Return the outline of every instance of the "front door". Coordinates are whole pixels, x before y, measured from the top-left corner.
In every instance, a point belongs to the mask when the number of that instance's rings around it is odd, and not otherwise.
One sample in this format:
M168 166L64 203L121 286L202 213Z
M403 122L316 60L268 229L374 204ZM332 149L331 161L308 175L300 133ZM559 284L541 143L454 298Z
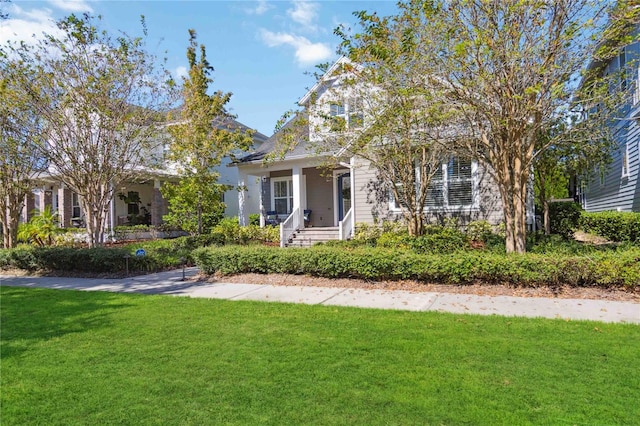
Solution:
M338 211L338 220L341 221L343 220L345 215L351 208L351 186L350 173L349 172L338 175L337 179Z

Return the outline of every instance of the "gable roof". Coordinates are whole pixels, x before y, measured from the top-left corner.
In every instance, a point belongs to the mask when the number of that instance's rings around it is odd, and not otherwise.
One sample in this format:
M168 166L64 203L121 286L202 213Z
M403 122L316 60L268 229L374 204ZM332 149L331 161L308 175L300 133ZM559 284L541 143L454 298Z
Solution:
M277 132L266 140L258 149L251 153L236 160L236 163L255 163L264 160L267 155L278 148L278 144L285 135L289 134L296 139L295 146L290 150L288 150L280 160L285 160L306 157L311 154L307 149L307 144L309 133L308 125L300 126L295 123L299 120L306 121L307 117L306 112L299 112L291 119Z
M307 106L313 94L317 92L322 86L332 80L337 78L342 74L340 68L345 65L348 65L356 69L363 69L360 65L356 64L346 57L342 56L332 65L316 83L297 103L302 106Z

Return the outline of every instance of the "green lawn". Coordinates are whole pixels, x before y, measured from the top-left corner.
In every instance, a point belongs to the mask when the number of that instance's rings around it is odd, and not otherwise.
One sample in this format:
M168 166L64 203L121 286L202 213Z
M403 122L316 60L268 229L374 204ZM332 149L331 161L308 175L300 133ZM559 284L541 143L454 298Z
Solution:
M638 359L640 352L640 326L628 325L420 313L264 303L3 287L1 291L1 425L106 424L323 424L476 424L636 424L640 418Z

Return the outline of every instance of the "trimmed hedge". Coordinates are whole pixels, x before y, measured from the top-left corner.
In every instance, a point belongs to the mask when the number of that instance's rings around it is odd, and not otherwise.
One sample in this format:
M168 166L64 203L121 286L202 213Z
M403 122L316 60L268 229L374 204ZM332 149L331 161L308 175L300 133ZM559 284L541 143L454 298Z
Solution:
M579 222L579 228L586 232L597 234L611 241L618 242L623 242L640 243L640 213L626 212L605 211L603 212L582 212Z
M128 250L111 248L67 248L63 247L37 248L25 246L9 250L0 250L0 269L8 269L12 268L30 271L46 270L69 271L99 273L122 273L126 271L125 255L129 253L129 271L155 269L157 266L152 258L131 256Z
M410 279L426 282L465 284L474 282L505 283L529 286L544 285L599 286L622 286L635 287L640 281L640 249L635 248L614 252L594 253L588 256L553 256L529 253L524 255L507 255L475 251L446 254L419 254L406 250L395 250L375 248L359 248L351 250L336 250L329 247L318 246L307 249L282 249L263 247L226 246L217 248L200 248L191 253L196 263L205 274L219 273L226 275L245 273L279 273L302 274L331 278L355 278L369 280L397 280Z

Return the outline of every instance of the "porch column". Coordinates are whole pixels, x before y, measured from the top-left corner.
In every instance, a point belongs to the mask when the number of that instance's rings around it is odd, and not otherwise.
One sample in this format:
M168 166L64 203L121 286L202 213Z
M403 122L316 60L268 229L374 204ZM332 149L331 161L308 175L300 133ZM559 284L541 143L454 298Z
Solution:
M64 184L60 184L58 191L58 210L60 221L60 226L64 228L71 227L72 207L72 193Z
M53 208L52 203L52 189L51 189L47 187L43 187L40 199L40 206L38 206L38 208L41 213L44 212L45 208L49 206L51 210Z
M301 203L302 199L302 168L296 165L292 167L292 182L293 200L292 211L298 210L298 222L301 228L304 227L303 214Z
M352 221L353 225L352 234L348 237L352 237L355 232L356 214L356 186L355 173L356 169L355 164L355 158L353 155L350 159L350 177L351 207Z
M266 210L264 204L265 200L264 193L264 186L267 182L266 176L260 176L259 195L259 200L260 222L260 227L262 228L266 226L266 219L265 221Z
M23 210L23 222L27 222L31 219L33 210L37 207L35 204L35 197L33 192L29 192L26 196L26 197Z
M247 174L239 169L238 172L238 204L239 208L238 213L239 226L247 226L249 222L246 204L247 190L246 184L247 180Z
M165 201L162 195L160 190L161 184L160 180L154 178L154 183L152 199L151 204L151 225L156 226L160 225L162 222L162 217L164 213L164 207Z

